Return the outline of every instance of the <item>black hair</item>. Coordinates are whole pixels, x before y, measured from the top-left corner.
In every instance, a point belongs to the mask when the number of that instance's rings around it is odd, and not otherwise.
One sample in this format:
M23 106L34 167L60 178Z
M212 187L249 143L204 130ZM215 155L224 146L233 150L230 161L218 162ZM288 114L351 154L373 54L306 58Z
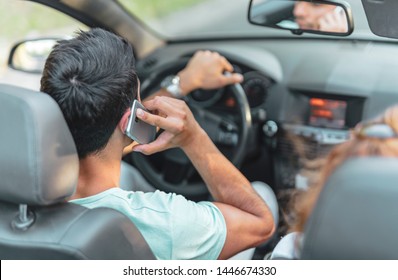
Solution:
M59 105L74 139L79 157L83 158L89 155L100 151L105 147L124 113L132 104L137 95L138 87L138 79L135 69L135 60L132 46L124 39L110 32L96 28L86 32L80 30L74 39L58 41L46 61L41 82L41 91L50 95Z

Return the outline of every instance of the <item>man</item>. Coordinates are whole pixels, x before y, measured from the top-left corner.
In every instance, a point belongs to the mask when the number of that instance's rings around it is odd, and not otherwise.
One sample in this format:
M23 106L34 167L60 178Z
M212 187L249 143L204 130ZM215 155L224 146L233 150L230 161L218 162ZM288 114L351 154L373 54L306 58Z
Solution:
M159 113L157 115L138 110L138 117L144 121L164 129L156 140L146 145L133 145L133 151L150 154L174 147L180 147L191 160L206 183L215 201L195 203L175 194L168 194L158 191L151 193L124 191L119 188L120 170L123 151L133 143L124 133L130 114L130 108L134 100L139 98L139 83L134 67L135 61L131 45L122 38L101 29L94 29L87 32L80 32L76 38L58 43L47 59L41 82L41 90L54 98L61 108L75 141L80 160L80 168L77 190L71 201L90 208L99 207L110 207L122 212L131 219L141 232L158 259L226 259L243 250L260 244L268 239L274 231L274 224L272 214L267 206L253 189L248 181L217 149L206 134L198 124L184 101L169 97L167 92L163 91L143 104L151 111ZM198 87L213 88L241 81L241 77L237 74L227 78L221 73L233 70L231 65L220 55L208 52L197 53L180 73L180 94L184 95Z
M293 14L296 22L300 29L307 30L314 30L327 32L331 32L344 33L348 31L347 21L346 16L344 10L340 7L336 7L335 5L323 4L319 4L302 1L296 2L293 10Z

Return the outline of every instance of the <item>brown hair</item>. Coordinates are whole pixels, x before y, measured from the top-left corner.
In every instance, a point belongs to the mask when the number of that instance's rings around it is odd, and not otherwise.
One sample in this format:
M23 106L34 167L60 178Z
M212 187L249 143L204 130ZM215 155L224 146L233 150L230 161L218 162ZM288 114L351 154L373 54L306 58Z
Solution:
M295 213L295 221L292 226L292 230L302 232L306 222L313 209L319 195L328 177L341 165L347 160L354 157L368 157L372 156L385 157L398 157L398 138L390 138L384 139L365 137L359 135L354 132L352 135L351 139L337 146L328 154L320 171L319 177L313 185L305 192L300 195L292 201L293 210ZM398 105L387 109L380 117L373 120L372 123L383 123L389 125L395 133L398 133Z

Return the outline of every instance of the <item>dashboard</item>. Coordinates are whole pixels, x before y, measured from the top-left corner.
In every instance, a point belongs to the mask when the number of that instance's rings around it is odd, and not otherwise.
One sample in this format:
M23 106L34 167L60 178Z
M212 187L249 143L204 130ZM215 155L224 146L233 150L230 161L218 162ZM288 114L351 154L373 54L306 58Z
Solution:
M253 126L246 163L241 169L250 180L263 180L278 189L303 187L300 171L303 167L303 160L322 157L335 145L348 139L350 130L359 122L377 115L390 105L398 102L398 81L395 74L398 68L398 48L392 44L377 42L323 39L265 39L263 40L237 40L201 42L174 42L160 49L141 61L137 66L144 75L163 65L171 63L198 50L207 49L220 52L233 64L235 71L244 74L242 86L246 94L253 117ZM201 106L226 114L233 114L237 106L228 88L212 91L197 91L192 93L189 98ZM298 138L302 144L302 150L294 146ZM263 170L272 170L270 173Z

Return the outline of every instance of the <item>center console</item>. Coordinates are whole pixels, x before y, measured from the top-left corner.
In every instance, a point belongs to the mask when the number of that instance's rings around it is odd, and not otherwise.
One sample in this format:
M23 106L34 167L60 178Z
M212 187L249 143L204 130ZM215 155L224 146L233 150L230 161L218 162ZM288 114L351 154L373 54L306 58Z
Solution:
M307 188L307 178L304 171L302 170L306 168L305 164L320 158L324 158L334 146L345 141L349 138L349 130L361 121L365 99L361 97L324 94L319 94L311 92L293 92L291 97L287 105L287 109L282 117L283 121L278 127L278 132L276 135L276 143L274 159L275 182L278 189L295 188Z

